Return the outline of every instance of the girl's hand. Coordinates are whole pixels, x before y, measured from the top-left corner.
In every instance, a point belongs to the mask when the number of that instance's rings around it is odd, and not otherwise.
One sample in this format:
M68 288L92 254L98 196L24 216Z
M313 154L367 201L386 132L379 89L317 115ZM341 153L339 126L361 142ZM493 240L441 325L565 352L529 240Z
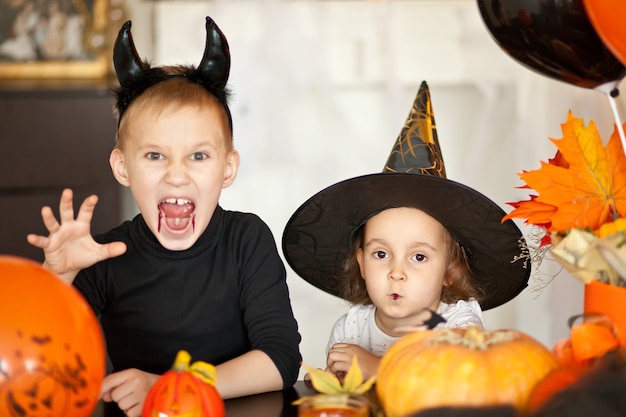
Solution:
M103 381L101 389L101 399L106 402L116 402L119 408L129 417L140 417L141 415L145 399L151 387L158 379L161 375L152 374L135 369L127 369L122 371L110 374Z
M363 379L366 380L375 375L380 361L380 357L374 355L361 347L357 345L344 343L336 343L329 351L327 358L327 370L336 375L341 381L352 365L352 358L356 356L363 375Z
M73 191L65 188L61 196L59 208L60 224L55 217L51 208L47 206L42 208L41 214L45 226L49 233L48 237L32 234L27 235L27 239L30 244L44 250L45 260L43 266L55 273L69 283L71 283L80 270L88 267L100 261L121 255L126 251L126 245L120 241L102 245L97 243L93 238L90 232L90 225L94 210L98 200L97 196L93 195L86 198L81 205L76 219L74 219L73 198Z

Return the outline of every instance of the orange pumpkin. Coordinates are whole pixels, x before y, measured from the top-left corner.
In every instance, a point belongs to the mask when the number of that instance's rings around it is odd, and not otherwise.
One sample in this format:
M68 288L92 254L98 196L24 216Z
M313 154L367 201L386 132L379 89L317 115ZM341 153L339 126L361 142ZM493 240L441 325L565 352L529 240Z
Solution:
M199 361L190 365L191 355L182 349L177 355L172 369L164 373L151 388L145 400L142 412L142 417L167 417L171 416L186 417L224 417L226 412L223 400L214 386L217 380L215 368L210 364Z
M104 340L100 326L93 312L79 292L52 273L33 261L17 257L0 255L0 416L59 417L86 417L91 416L98 401L100 388L105 374L106 360Z
M512 405L521 411L525 410L529 395L536 383L558 366L555 358L547 348L530 336L518 331L508 330L482 330L476 327L464 329L444 329L416 332L406 335L392 345L381 360L377 374L376 390L382 407L388 417L406 416L426 408L447 406L458 407L504 405Z

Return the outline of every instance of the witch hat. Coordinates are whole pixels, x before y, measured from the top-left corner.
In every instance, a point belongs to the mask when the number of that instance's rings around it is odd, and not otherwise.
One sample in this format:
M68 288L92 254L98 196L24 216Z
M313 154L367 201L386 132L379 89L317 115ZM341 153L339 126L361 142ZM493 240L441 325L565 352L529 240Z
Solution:
M526 262L528 250L522 233L513 221L501 221L506 213L488 197L463 184L447 179L436 130L436 125L428 85L423 81L403 128L397 138L382 173L369 174L341 181L313 195L296 210L288 221L283 234L282 245L286 261L297 274L316 287L336 296L341 294L343 264L352 249L355 233L369 218L386 209L397 207L413 207L423 211L443 224L465 251L476 283L487 295L479 301L483 310L497 307L518 295L527 285L530 274L530 265Z

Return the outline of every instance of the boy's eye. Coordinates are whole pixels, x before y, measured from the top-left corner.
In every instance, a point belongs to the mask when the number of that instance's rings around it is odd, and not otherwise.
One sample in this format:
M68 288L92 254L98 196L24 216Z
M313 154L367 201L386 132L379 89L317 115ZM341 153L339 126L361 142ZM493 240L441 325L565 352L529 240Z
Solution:
M203 160L208 158L208 155L205 153L199 152L195 152L197 153L193 153L190 158L192 160Z
M157 152L149 152L146 154L146 158L152 160L159 160L164 159L163 155Z
M377 259L384 259L388 256L386 252L381 250L377 251L376 250L373 254L373 257Z

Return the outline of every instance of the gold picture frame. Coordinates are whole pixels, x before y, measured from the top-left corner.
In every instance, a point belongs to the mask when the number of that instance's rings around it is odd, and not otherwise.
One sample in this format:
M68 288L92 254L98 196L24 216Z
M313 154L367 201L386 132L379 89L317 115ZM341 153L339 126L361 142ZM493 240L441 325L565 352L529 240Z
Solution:
M103 79L110 75L112 70L111 57L113 37L121 25L124 14L121 0L5 0L0 7L0 79Z

